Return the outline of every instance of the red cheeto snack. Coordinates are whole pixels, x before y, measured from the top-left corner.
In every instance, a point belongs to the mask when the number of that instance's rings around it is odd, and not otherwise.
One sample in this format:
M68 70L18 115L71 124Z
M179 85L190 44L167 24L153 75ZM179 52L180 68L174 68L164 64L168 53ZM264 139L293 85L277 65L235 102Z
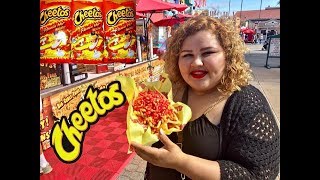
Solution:
M69 43L70 34L69 27L71 19L70 20L71 6L71 0L41 0L40 3L40 63L66 63L70 62L70 41Z
M103 10L104 17L105 37L105 41L104 62L109 62L132 63L136 63L136 31L135 10L136 4L135 6L134 0L120 0L114 1L108 0L104 0L104 12Z
M174 102L172 98L172 84L166 73L162 73L159 78L160 81L136 83L133 78L120 75L115 78L121 83L121 89L125 94L128 102L127 121L127 128L126 133L129 145L133 141L137 143L150 146L151 145L159 140L158 135L161 128L166 135L169 135L173 132L181 132L192 116L191 108L182 102ZM131 153L130 145L127 153Z
M103 0L73 0L72 5L72 20L71 45L72 52L71 56L74 62L79 63L91 64L102 63L103 59L104 42L103 33L103 29L102 10Z
M155 134L155 133L159 133L162 124L167 124L169 130L174 127L178 129L182 129L182 125L178 118L176 114L177 110L171 106L169 101L163 94L156 90L147 90L139 93L138 97L134 100L133 105L133 109L134 113L138 118L137 122L143 125L146 130L149 125L151 128L151 132Z

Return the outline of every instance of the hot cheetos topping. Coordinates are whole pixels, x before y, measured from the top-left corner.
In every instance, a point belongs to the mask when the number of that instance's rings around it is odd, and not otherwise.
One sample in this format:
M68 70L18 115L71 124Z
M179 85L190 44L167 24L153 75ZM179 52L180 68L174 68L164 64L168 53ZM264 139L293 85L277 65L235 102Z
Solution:
M183 130L183 128L192 117L191 109L185 104L181 102L174 102L172 99L172 85L166 73L161 73L159 81L136 83L133 78L124 76L117 76L116 78L121 84L122 90L125 94L129 104L127 114L127 130L126 132L129 145L133 141L145 145L151 145L159 140L158 135L161 129L167 136L173 132L178 132ZM129 146L128 153L132 152L131 151Z
M169 100L162 94L158 91L154 90L149 90L141 92L140 92L137 98L134 102L133 105L134 114L138 117L138 121L136 121L144 126L146 130L149 125L151 127L151 131L154 133L158 133L162 124L168 124L169 128L174 127L180 129L181 122L178 119L177 115L175 114L177 110L173 108L171 108Z

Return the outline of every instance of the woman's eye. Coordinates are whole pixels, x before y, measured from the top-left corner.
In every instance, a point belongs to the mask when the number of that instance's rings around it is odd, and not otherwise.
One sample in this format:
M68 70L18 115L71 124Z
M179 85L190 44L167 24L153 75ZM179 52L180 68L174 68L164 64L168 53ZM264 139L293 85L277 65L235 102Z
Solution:
M192 54L185 54L181 57L192 57Z
M210 51L207 52L204 52L203 55L206 56L210 55L216 52Z

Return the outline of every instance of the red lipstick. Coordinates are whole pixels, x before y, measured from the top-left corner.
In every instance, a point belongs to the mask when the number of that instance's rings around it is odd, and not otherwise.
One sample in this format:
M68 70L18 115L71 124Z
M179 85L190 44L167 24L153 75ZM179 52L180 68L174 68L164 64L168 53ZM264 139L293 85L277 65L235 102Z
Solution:
M208 72L203 70L196 70L191 72L191 76L194 78L199 79L203 78Z

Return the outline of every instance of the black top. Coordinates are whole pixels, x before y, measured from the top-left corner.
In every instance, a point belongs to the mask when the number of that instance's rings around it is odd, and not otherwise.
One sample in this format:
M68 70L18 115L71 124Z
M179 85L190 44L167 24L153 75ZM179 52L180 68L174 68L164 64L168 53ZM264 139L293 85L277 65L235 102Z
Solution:
M183 130L183 142L182 149L185 153L206 159L210 160L214 160L218 159L219 151L219 133L220 129L219 126L217 126L211 123L205 115L202 115L202 116L193 121L189 122L185 127Z
M223 110L219 126L214 125L203 115L197 119L188 123L183 130L183 152L202 158L210 160L215 160L220 164L221 179L275 179L279 172L280 154L280 132L270 107L265 97L258 89L251 85L249 85L233 93L228 99ZM172 169L160 168L147 162L146 179L152 180L163 179L168 180L181 179L180 173ZM173 142L177 142L178 137L176 133L172 133L169 137ZM152 146L161 148L164 145L159 141ZM219 154L219 147L221 147L221 154Z

